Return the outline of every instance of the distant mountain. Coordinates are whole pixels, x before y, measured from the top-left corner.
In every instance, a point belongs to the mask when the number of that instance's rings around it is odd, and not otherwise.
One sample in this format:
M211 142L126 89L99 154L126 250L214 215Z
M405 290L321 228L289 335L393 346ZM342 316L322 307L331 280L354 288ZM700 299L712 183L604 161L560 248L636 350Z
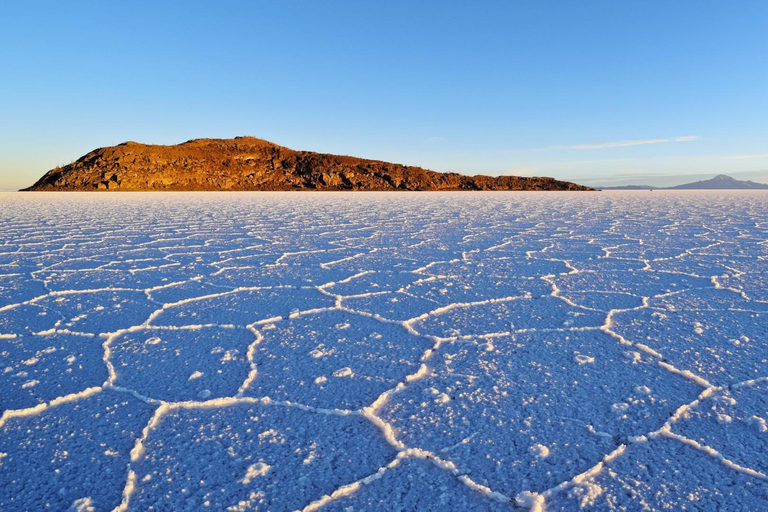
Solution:
M128 142L115 146L94 150L71 164L51 170L27 190L38 191L209 191L228 190L237 191L302 190L366 190L375 191L402 190L594 190L588 187L547 177L487 176L467 176L455 173L440 173L420 168L360 158L293 150L254 137L238 137L234 139L199 139L172 146L150 145Z
M720 174L711 179L669 187L657 187L646 185L633 185L610 187L597 187L603 190L724 190L728 189L735 190L746 190L750 189L757 190L768 190L768 185L751 181L745 181L737 180L729 176Z
M670 189L755 189L768 190L768 185L749 181L743 181L737 180L729 176L720 174L711 179L670 187Z

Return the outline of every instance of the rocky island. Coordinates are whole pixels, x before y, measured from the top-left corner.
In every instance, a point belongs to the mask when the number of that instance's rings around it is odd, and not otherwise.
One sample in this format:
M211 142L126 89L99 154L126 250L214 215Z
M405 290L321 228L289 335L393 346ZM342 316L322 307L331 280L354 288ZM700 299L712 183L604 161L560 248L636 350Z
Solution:
M455 173L441 173L421 168L353 157L294 150L254 137L237 137L233 139L197 139L175 145L152 145L130 142L94 150L71 164L52 169L26 191L226 191L349 190L366 191L421 190L593 190L588 187L544 177L490 176L468 176Z

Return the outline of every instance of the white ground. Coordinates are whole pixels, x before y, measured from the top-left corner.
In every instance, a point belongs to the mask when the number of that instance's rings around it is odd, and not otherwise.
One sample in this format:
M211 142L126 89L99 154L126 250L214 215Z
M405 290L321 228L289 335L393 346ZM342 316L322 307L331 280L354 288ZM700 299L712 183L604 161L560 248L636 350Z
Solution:
M602 193L242 194L3 194L0 204L0 510L408 510L619 509L760 510L768 505L768 193Z

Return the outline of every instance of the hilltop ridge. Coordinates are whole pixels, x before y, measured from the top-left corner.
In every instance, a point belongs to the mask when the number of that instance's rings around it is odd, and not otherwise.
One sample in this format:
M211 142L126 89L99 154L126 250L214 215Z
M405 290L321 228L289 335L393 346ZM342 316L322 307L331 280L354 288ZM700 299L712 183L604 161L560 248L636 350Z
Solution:
M441 173L417 167L347 156L293 150L255 137L237 137L233 139L195 139L176 145L154 145L129 142L94 150L68 165L50 170L33 185L23 191L197 191L365 190L374 191L401 190L593 190L588 187L544 177L490 176L468 176L455 173Z

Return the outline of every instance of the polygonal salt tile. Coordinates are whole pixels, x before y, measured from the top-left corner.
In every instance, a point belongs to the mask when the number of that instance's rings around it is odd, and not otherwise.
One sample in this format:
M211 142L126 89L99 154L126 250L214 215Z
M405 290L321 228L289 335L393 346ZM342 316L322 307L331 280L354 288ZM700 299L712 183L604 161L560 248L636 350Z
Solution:
M110 259L104 256L88 255L84 255L79 257L75 254L69 253L67 258L63 253L56 256L43 253L37 259L38 262L45 262L43 274L47 272L60 272L90 270L95 270L104 265L110 264Z
M626 439L659 429L681 405L697 399L700 387L659 367L655 360L630 350L600 331L565 333L538 333L498 338L484 344L457 342L441 347L427 363L433 374L409 384L405 390L391 396L378 415L392 424L398 439L407 446L426 449L454 462L461 472L468 472L473 480L511 497L523 489L544 490L587 470Z
M139 290L150 288L193 277L198 274L191 271L187 274L180 272L181 276L171 272L145 272L131 273L114 270L101 270L65 271L40 273L37 277L44 278L49 289L53 291L65 291L69 290L80 291L107 288L125 288Z
M392 321L402 322L440 308L442 304L434 300L415 296L404 291L388 292L342 299L341 303L343 307Z
M111 510L120 504L128 471L127 466L134 443L152 414L152 408L127 394L110 391L104 391L94 395L69 401L23 417L8 418L0 429L0 510L65 510L87 502L96 510Z
M226 325L245 326L260 320L275 318L288 318L292 313L321 308L329 308L335 306L335 300L331 297L323 294L313 288L303 288L284 287L271 289L242 291L227 293L223 293L199 299L185 299L179 304L167 307L152 321L152 325Z
M255 341L254 333L244 329L204 328L173 330L140 330L119 335L111 344L110 360L117 374L116 385L132 389L146 396L167 401L174 401L204 399L234 395L248 376L250 367L247 357L248 346Z
M344 416L320 414L279 406L241 403L212 405L206 407L172 410L148 436L143 457L132 465L137 474L138 487L130 502L132 511L166 507L176 510L257 510L287 511L300 509L343 485L357 481L375 472L395 458L395 452L383 440L379 431L365 419L356 415Z
M417 274L410 272L400 272L385 270L372 272L342 281L326 287L326 290L332 294L346 296L362 295L386 292L393 292L407 287L420 280L428 279L428 276Z
M565 491L555 494L545 505L547 511L570 511L582 509L631 511L640 510L763 510L768 494L768 482L736 471L722 464L718 460L687 445L671 439L657 438L649 442L638 443L628 446L624 454L614 459L598 474Z
M258 253L254 254L250 252L246 254L236 252L231 254L221 255L216 262L213 258L210 258L213 269L209 274L214 274L229 269L250 269L265 266L272 266L281 255L280 253Z
M627 272L601 271L599 272L582 272L558 276L554 279L558 286L564 293L572 291L578 292L589 291L621 292L639 296L650 296L692 288L700 288L712 285L708 278L697 278L684 275L659 273L648 271L633 271Z
M414 322L413 326L419 333L442 337L481 335L496 333L507 333L522 329L566 329L582 327L598 327L603 324L605 313L589 311L571 306L560 299L548 296L539 298L517 299L474 305L462 305L435 312Z
M768 454L765 450L768 446L768 383L761 382L756 384L725 390L719 390L687 412L684 418L672 424L672 431L713 448L724 456L740 465L768 474Z
M584 260L580 259L569 259L570 263L581 272L586 273L599 273L609 272L614 273L616 272L639 271L646 267L646 263L638 260L622 259L610 257L601 257Z
M768 268L762 273L753 273L736 276L726 276L718 278L722 286L744 292L748 297L754 301L768 302Z
M369 251L356 248L345 248L336 248L314 252L304 252L296 254L286 254L280 258L279 263L286 264L292 266L299 266L323 269L329 269L342 263L353 261L369 253Z
M713 310L671 311L667 309L643 309L615 314L611 329L631 341L642 343L661 353L667 362L682 370L688 370L706 379L713 384L722 385L761 377L765 375L765 363L768 359L768 346L760 340L768 338L768 314L731 310Z
M574 260L583 261L599 257L605 254L599 245L591 243L592 239L578 239L569 237L569 238L554 240L545 250L535 253L534 256L540 258L548 258L566 260Z
M46 295L48 292L41 281L33 279L27 275L12 273L0 276L0 308L10 305L20 303L41 296Z
M120 251L118 255L115 255L110 263L110 266L131 265L140 264L145 261L168 261L166 259L167 253L155 247L142 246L138 247L131 247ZM133 267L122 267L126 269ZM114 244L110 247L114 248Z
M22 304L6 307L0 311L0 335L26 335L49 330L58 326L63 320L62 316L55 311L33 304Z
M4 390L0 395L0 410L32 407L38 404L91 387L100 386L107 378L107 370L102 360L103 356L102 339L62 334L42 336L23 336L11 339L0 339L0 388Z
M733 267L734 262L739 260L731 257L715 256L700 254L686 254L678 258L656 261L650 263L655 270L671 272L678 272L706 277L715 275L734 274Z
M489 258L468 263L463 261L447 262L442 262L432 265L423 271L424 274L456 278L467 278L480 275L490 278L507 279L537 278L547 275L568 274L572 270L562 261L547 260L545 255L540 258L514 258L510 257L504 258Z
M103 291L90 293L75 293L56 296L49 296L35 303L57 313L64 318L56 327L59 329L96 334L113 332L133 326L142 324L158 306L149 301L143 292L117 291Z
M163 257L157 258L134 258L123 260L117 260L106 263L103 268L107 270L116 270L129 273L138 272L145 272L158 270L166 270L176 266L181 266L180 262L171 260Z
M739 261L743 259L754 260L754 253L752 249L754 242L758 243L764 241L758 237L750 241L747 235L736 233L726 235L725 230L718 232L717 236L718 242L714 245L696 251L696 254L711 256L720 256L730 263ZM730 238L732 241L725 241Z
M393 387L418 370L420 357L433 344L422 338L412 336L400 325L388 324L345 312L330 311L300 317L277 323L262 329L263 340L254 348L253 360L259 373L246 393L251 396L266 396L278 400L286 400L319 407L356 409L369 404L385 391Z
M640 259L662 261L660 262L671 261L685 254L689 250L704 247L710 243L706 240L701 240L697 241L691 239L693 233L687 233L681 236L656 238L649 236L650 229L646 229L637 235L642 236L642 243L631 243L621 244L617 247L611 249L611 255L615 257ZM626 236L632 236L628 232Z
M333 268L327 269L320 267L309 267L284 264L277 264L240 268L224 268L219 272L206 276L205 281L214 285L234 288L243 287L270 287L287 286L298 287L317 286L344 279L350 276L349 272Z
M505 239L499 236L496 243L482 253L492 257L511 257L519 260L523 260L529 257L528 255L539 255L542 250L549 246L551 242L534 238L524 237L523 238L517 237Z
M404 289L406 293L425 299L434 301L442 306L454 303L463 303L520 296L538 296L549 295L552 290L551 285L538 277L524 278L512 278L489 275L479 271L478 275L470 276L455 276L441 277L416 283Z
M352 494L322 507L329 512L392 510L410 510L493 511L508 511L513 508L510 502L502 503L471 489L459 482L457 478L447 471L438 468L430 462L420 459L402 459L396 467L387 471L378 479L360 488Z
M689 311L707 311L740 310L754 311L768 313L768 303L763 303L747 300L740 294L733 291L709 287L704 289L683 291L650 299L649 306L656 309L676 312Z
M376 247L378 250L374 252L369 252L352 260L336 263L331 267L338 272L345 272L350 276L361 272L368 271L375 272L386 268L385 272L411 272L423 266L427 263L420 259L413 257L414 255L409 252L403 253L402 249L388 247L375 245L366 245L365 248Z
M172 303L201 296L221 293L228 290L207 284L200 279L195 279L171 284L157 289L152 289L147 292L148 297L160 304L165 304Z
M559 293L559 296L579 306L605 312L615 310L630 309L640 307L643 305L642 297L625 293L603 292L578 292L571 291Z

